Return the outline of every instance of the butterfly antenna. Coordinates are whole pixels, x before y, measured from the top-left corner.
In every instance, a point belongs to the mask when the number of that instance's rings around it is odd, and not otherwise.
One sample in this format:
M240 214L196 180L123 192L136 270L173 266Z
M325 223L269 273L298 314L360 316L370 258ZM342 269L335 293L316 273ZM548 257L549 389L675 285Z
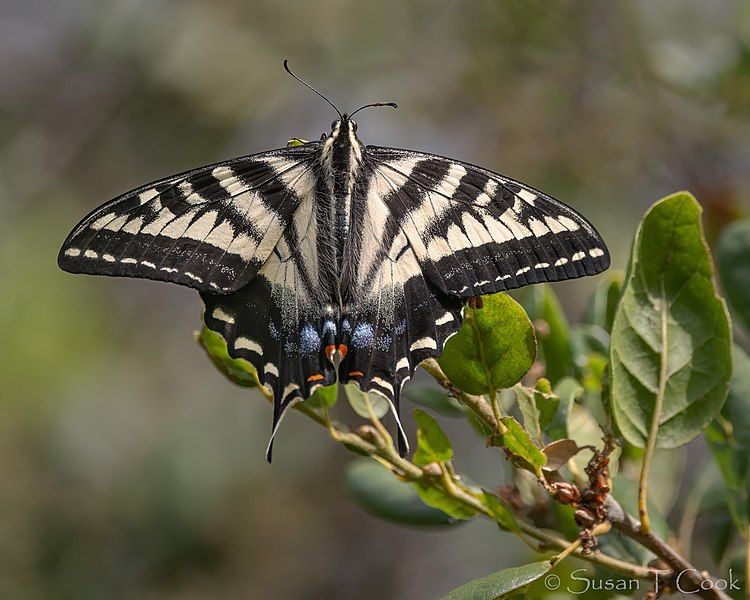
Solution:
M333 107L338 114L340 118L344 118L342 114L336 106L325 96L319 91L311 85L303 80L291 71L288 65L288 61L286 58L283 62L284 69L295 79L311 90Z
M358 112L364 109L372 107L383 107L385 106L394 108L398 108L398 105L394 102L377 102L375 103L367 104L357 109L349 115L351 117Z

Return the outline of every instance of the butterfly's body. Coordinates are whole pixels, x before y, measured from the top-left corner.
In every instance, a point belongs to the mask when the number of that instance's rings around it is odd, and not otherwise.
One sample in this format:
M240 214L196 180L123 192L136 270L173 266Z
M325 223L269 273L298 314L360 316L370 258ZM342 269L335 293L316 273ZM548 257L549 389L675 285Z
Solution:
M140 277L169 281L198 289L206 305L205 324L227 339L229 355L249 360L257 369L261 382L274 390L274 431L287 408L324 385L347 381L388 398L397 414L399 393L421 360L439 355L446 340L460 327L465 299L539 282L591 275L606 269L610 261L604 243L591 225L573 210L526 185L466 163L412 151L362 145L357 137L355 122L343 115L322 140L244 157L167 178L118 197L84 219L69 236L59 254L60 267L73 272Z

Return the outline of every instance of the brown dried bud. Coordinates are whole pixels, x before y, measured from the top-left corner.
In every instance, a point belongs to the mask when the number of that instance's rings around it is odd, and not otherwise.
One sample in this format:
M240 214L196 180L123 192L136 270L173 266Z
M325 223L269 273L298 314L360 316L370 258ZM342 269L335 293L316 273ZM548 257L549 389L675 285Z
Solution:
M372 426L368 424L361 424L355 431L356 434L364 440L373 443L376 441L378 435L376 429Z
M477 297L472 297L468 299L468 304L469 308L474 309L479 309L483 308L483 300L481 296L475 296Z
M436 462L432 462L422 467L422 470L425 475L429 477L439 477L442 473L442 469L440 465Z
M558 482L553 484L553 488L555 489L557 500L563 504L571 504L580 502L581 497L579 489L575 486L567 482Z
M580 526L584 528L592 528L596 523L596 517L587 510L582 508L575 511L574 516L576 523Z

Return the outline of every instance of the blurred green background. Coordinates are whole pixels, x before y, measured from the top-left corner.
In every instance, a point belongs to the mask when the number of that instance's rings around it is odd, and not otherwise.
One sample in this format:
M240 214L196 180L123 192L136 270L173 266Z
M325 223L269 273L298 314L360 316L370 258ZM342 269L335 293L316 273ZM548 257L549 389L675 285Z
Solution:
M375 520L347 501L341 480L349 456L310 421L292 413L278 437L273 467L263 459L272 413L259 394L228 385L192 341L191 332L199 326L201 305L194 291L153 282L76 277L56 269L57 248L77 220L107 199L147 181L229 157L281 146L293 135L315 140L334 118L333 110L282 72L283 59L346 110L374 100L397 100L401 109L364 112L358 120L363 142L426 150L480 164L540 187L583 212L600 229L612 250L614 267L623 268L636 221L653 200L677 189L691 189L704 206L709 237L746 209L750 191L750 5L740 0L434 2L320 0L316 2L216 0L2 0L0 12L0 332L0 598L431 598L469 580L520 562L529 550L481 520L445 531L408 529ZM502 480L501 463L461 424L447 424L464 472L490 486ZM575 319L595 280L556 285L570 316Z

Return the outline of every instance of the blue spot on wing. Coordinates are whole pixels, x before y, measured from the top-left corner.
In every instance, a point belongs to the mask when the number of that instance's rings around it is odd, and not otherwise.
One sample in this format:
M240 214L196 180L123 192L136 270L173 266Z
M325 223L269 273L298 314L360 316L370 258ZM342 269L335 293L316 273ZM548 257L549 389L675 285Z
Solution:
M367 347L373 344L374 337L372 324L366 323L359 323L356 327L351 339L352 345L357 348Z
M300 335L300 350L302 354L309 354L317 351L320 349L321 339L318 333L311 325L307 324L302 329Z

